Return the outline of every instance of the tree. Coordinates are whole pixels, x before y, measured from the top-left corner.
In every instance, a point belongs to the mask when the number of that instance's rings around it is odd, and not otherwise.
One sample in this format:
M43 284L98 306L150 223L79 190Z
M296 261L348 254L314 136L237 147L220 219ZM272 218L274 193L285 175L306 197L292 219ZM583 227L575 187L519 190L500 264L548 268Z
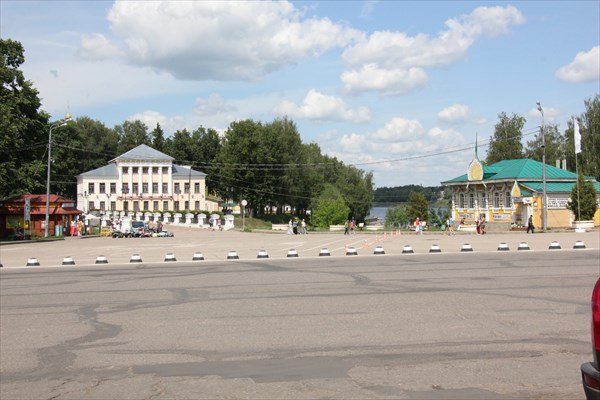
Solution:
M597 193L593 183L590 181L585 179L581 172L578 177L577 185L574 186L571 192L570 199L566 207L573 212L577 220L592 220L598 207L597 202Z
M165 152L165 143L164 132L159 123L157 123L155 128L153 130L150 135L151 135L152 147L157 150L161 152Z
M327 227L330 225L342 224L347 220L351 209L346 205L341 193L332 185L326 185L326 186L321 194L312 205L313 214L312 218L312 222L315 226L322 227Z
M115 127L115 131L119 134L120 139L118 149L119 154L122 154L142 144L151 145L151 141L147 132L147 126L142 122L138 120L133 121L126 121L122 124Z
M561 160L565 158L566 154L564 145L565 141L564 136L559 133L557 124L544 126L544 137L546 153L546 164L555 165L557 160ZM532 140L527 142L527 146L525 152L524 157L542 162L543 158L543 151L541 134L539 134Z
M524 117L513 113L512 117L508 117L506 112L499 113L499 121L495 126L495 131L493 136L490 141L486 162L489 165L503 160L523 158L522 133L522 129L526 121Z
M596 180L600 180L600 95L596 95L594 99L589 99L585 101L586 112L580 118L581 147L582 152L579 157L581 169L584 175L593 176Z
M428 202L423 193L417 192L411 192L409 196L408 211L408 215L411 221L416 219L418 217L421 221L426 221L429 215L429 206Z
M26 80L20 67L25 61L23 46L19 42L9 39L0 39L0 125L2 129L0 136L0 157L2 164L0 171L0 199L14 196L24 193L31 193L38 192L45 187L45 173L46 169L44 157L48 141L48 115L40 109L41 104L37 91L30 81Z
M411 220L409 216L409 211L407 205L403 205L396 207L391 207L386 210L385 223L386 227L393 227L404 226L410 224Z

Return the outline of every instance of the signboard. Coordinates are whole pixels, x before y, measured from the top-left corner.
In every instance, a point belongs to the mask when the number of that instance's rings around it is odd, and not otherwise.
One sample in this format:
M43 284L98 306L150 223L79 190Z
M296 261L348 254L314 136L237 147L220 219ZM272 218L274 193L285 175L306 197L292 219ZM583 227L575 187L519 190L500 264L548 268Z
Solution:
M31 210L30 199L26 198L28 199L25 199L24 212L24 219L25 221L29 221L31 218L31 214L30 216Z
M493 216L493 220L509 220L511 219L511 215L509 214L498 214L494 213Z

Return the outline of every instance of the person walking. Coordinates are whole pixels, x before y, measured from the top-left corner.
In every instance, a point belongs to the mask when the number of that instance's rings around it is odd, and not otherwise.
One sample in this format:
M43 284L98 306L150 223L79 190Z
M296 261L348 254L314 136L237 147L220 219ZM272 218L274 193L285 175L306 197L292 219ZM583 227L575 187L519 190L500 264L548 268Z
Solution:
M417 217L414 223L415 231L415 232L417 235L420 234L421 227L421 223L419 217Z
M349 222L350 221L346 220L344 226L344 235L349 235Z
M306 225L305 219L302 219L301 224L301 234L303 235L307 234Z
M449 220L449 235L455 235L456 233L454 229L454 225L455 221L452 215L451 217L450 215Z
M291 218L288 223L288 229L287 233L288 235L292 235L293 233L293 222Z
M528 219L527 232L526 230L527 235L531 230L532 235L534 233L535 227L533 223L533 217L531 214Z

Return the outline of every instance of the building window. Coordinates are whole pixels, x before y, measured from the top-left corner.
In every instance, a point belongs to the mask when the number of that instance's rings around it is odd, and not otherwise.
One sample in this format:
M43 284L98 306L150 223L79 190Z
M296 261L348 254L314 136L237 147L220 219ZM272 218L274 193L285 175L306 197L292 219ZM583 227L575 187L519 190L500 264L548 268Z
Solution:
M194 185L194 193L200 193L200 184L199 182L195 182Z
M123 209L125 212L129 211L129 203L128 201L124 201L123 204Z
M470 209L474 209L475 207L475 194L473 193L469 193L469 207Z
M153 201L153 211L159 211L159 202L157 201Z
M199 201L195 201L195 210L198 211L200 210L200 203Z
M91 194L95 193L95 184L93 183L88 183L88 194Z
M116 183L110 183L110 193L116 193Z
M138 167L133 167L132 169L132 173L135 174L139 173L138 172Z
M127 175L129 170L128 167L122 167L122 173L123 175Z
M136 212L140 211L139 208L139 202L137 201L134 201L133 203L135 213Z
M188 194L189 192L190 194L190 184L188 183L184 183L184 193Z
M494 208L499 208L501 207L500 194L499 192L495 192L494 195Z
M105 183L99 183L99 193L103 194L106 193L105 187Z
M175 211L179 211L179 201L175 201L174 204L174 209Z
M184 210L188 210L190 209L189 206L189 201L185 201L184 204Z
M484 191L480 196L480 205L479 203L480 208L485 209L487 209L487 199L486 194Z
M175 183L174 186L174 193L178 193L176 194L180 193L180 185L179 183Z
M159 193L158 192L158 183L152 183L152 192L155 194Z
M106 212L105 207L105 203L104 201L100 201L100 211L104 212L105 210Z
M460 193L459 196L459 208L465 208L465 200L464 193Z
M95 210L95 205L93 201L90 201L88 204L88 211Z
M124 194L128 194L129 192L129 187L127 183L124 183L122 186L122 193Z
M167 201L163 201L163 211L168 211L169 209L169 202Z
M162 186L162 193L164 194L168 194L168 183L163 183Z
M145 210L145 211L149 210L149 201L144 201L143 204L143 210Z
M148 193L148 183L143 183L142 186L142 193Z
M115 201L111 201L110 204L110 209L111 211L115 211L116 209L116 203Z
M134 195L138 195L139 193L139 184L137 183L133 183L132 186L132 192Z
M512 200L511 193L509 192L505 192L505 208L511 208L512 206Z
M143 167L142 169L142 173L144 174L148 174L148 169L149 171L148 167Z
M168 173L168 167L162 167L162 174L167 175Z

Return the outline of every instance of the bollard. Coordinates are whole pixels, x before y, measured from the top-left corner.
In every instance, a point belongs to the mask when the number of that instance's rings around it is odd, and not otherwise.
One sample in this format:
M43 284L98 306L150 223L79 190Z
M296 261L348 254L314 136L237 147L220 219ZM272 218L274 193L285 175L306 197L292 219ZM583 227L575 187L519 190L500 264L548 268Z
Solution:
M142 261L141 256L138 254L133 254L130 259L130 263L141 263Z
M358 255L357 250L353 247L348 247L346 250L346 255L349 256L354 256Z
M561 249L561 247L558 241L552 241L549 246L550 251L551 250L554 250Z
M200 252L195 252L193 256L192 261L200 261L204 260L204 257L202 253Z
M382 246L377 246L374 250L374 255L384 255L385 253L385 252Z
M522 250L530 250L530 248L527 242L521 242L519 245L517 250L519 251Z
M410 245L405 245L403 248L402 254L410 254L415 253Z
M106 257L102 255L101 255L96 258L95 264L108 264L108 261Z
M68 257L64 257L63 260L62 265L75 265L74 259L70 256L66 256Z
M26 266L40 266L40 264L36 257L32 257L28 259Z
M268 254L266 250L259 250L257 257L258 259L262 259L269 258Z
M175 256L174 253L167 253L165 256L164 262L173 262L177 261Z
M585 249L586 247L583 241L579 240L578 239L573 247L573 249Z
M228 254L227 259L230 260L235 259L239 259L239 257L236 251L229 251Z
M430 249L429 252L432 253L441 253L441 249L439 245L435 244L433 244Z
M319 253L319 256L330 256L330 253L328 249L326 248L322 248Z
M288 249L287 256L288 258L293 257L299 257L298 252L294 249L290 249L289 251Z
M508 245L506 243L502 242L503 243L500 243L497 250L500 251L508 251L510 250Z
M469 244L464 244L461 249L461 252L473 252L473 249L471 245Z

